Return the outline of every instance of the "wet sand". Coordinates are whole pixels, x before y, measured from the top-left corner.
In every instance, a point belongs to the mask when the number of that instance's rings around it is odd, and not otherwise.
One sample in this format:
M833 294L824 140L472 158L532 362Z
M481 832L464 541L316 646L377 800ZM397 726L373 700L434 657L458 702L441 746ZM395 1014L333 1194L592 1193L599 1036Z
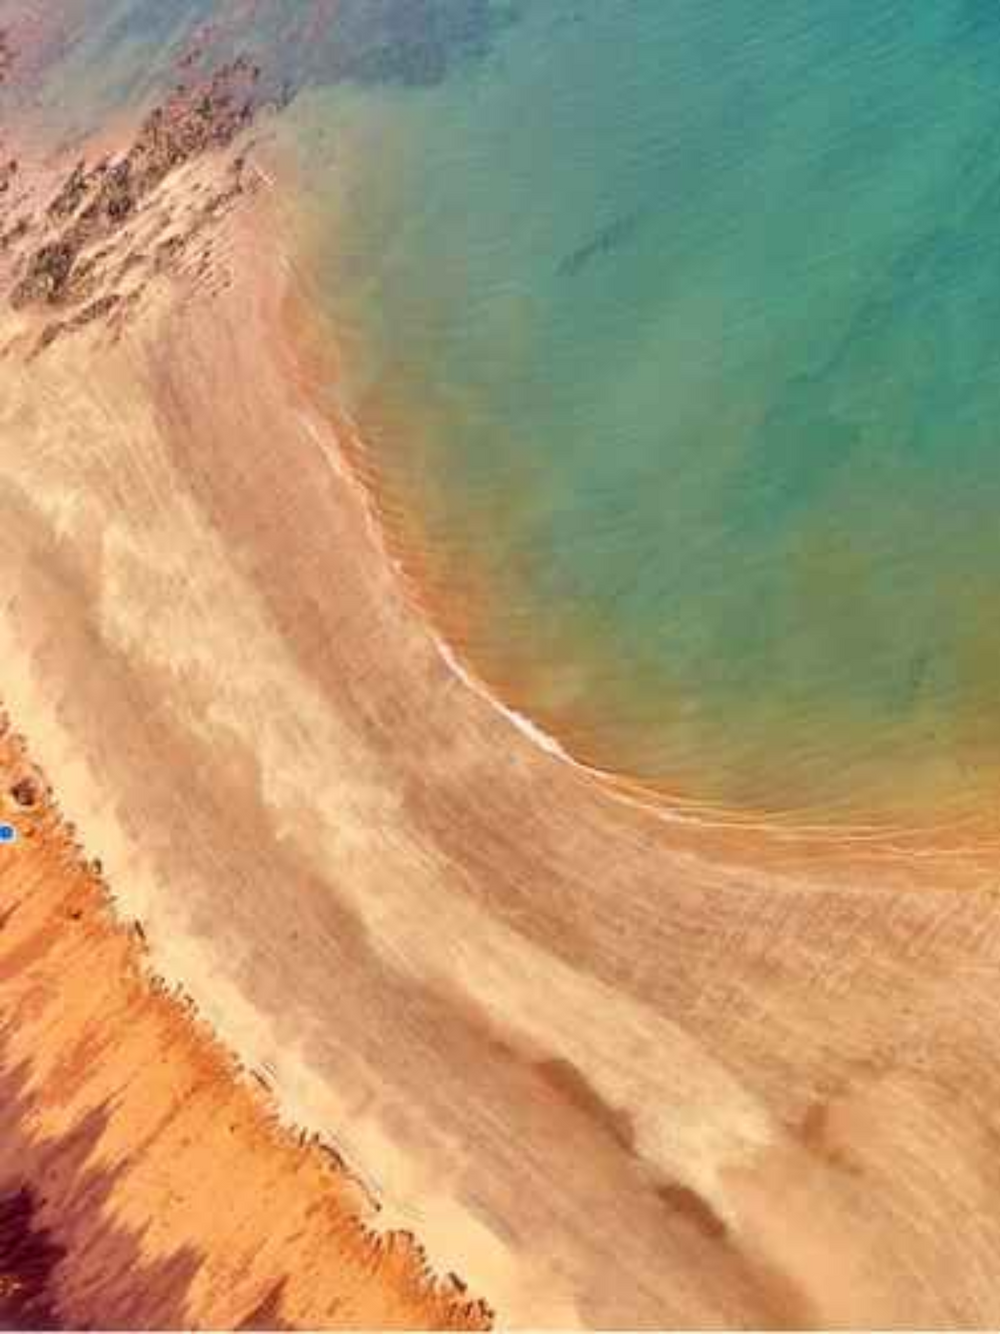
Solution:
M1000 1027L995 983L1000 937L993 854L987 849L823 847L663 820L543 750L451 669L387 555L348 466L349 440L317 410L317 386L335 364L303 301L276 191L264 190L227 221L218 243L232 281L206 292L166 286L116 343L88 328L34 358L0 362L0 639L6 699L93 857L100 856L125 918L141 920L156 968L187 991L221 1040L274 1087L290 1120L323 1132L381 1202L383 1223L414 1229L440 1272L454 1270L496 1307L502 1325L699 1326L977 1326L1000 1320Z

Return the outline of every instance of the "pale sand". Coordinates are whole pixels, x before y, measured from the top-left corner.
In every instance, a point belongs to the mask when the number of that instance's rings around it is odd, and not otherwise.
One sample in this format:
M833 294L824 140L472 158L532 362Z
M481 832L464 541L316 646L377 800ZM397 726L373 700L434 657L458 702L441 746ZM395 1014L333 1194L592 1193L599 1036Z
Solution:
M420 1251L404 1236L376 1238L358 1222L366 1204L358 1189L321 1146L304 1146L284 1131L204 1031L195 1026L183 1001L166 995L149 973L139 934L114 921L100 876L86 863L46 799L25 810L8 795L30 770L22 746L0 728L0 815L16 823L20 841L0 851L0 1328L47 1326L96 1328L477 1327L485 1314L452 1286L431 1286Z
M227 234L236 283L212 302L162 300L121 344L95 357L89 336L64 341L35 363L0 362L0 652L5 697L129 916L143 920L157 968L184 986L225 1043L275 1084L289 1119L323 1131L382 1201L385 1220L414 1228L440 1271L456 1269L508 1325L983 1325L1000 1321L1000 997L995 984L1000 935L991 856L866 857L684 828L627 804L535 743L451 671L384 553L310 385L319 366L265 196Z

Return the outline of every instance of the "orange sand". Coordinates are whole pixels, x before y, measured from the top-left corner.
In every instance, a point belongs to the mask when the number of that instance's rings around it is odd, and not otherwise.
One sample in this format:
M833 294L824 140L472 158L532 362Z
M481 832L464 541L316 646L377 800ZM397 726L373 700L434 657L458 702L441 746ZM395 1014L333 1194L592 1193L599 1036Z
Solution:
M0 1325L57 1320L62 1326L148 1328L207 1327L484 1327L487 1314L453 1283L434 1284L412 1239L404 1235L375 1237L358 1222L367 1205L358 1189L327 1151L279 1129L273 1114L179 1000L151 977L139 935L112 921L106 891L47 802L26 812L7 796L2 812L23 831L19 845L0 854ZM6 794L27 769L22 749L9 735L0 740L0 789ZM19 1198L32 1206L22 1228L9 1227Z
M92 855L101 857L125 918L141 918L156 968L191 994L224 1043L273 1085L288 1116L330 1139L383 1205L382 1218L415 1230L439 1271L456 1270L508 1325L691 1326L984 1326L1000 1321L1000 911L991 849L792 846L663 820L539 748L450 670L389 560L347 468L347 440L316 407L333 364L311 321L278 192L262 189L215 234L213 260L233 278L210 298L182 278L155 291L117 344L92 327L61 339L38 359L0 362L0 644L4 693ZM212 1209L257 1168L249 1150L188 1220L210 1230ZM291 1268L287 1253L245 1301L249 1312ZM61 1125L55 1095L22 1122ZM104 1095L118 1115L134 1057ZM274 1239L286 1226L277 1204L255 1215ZM51 1017L65 1011L52 978L37 1000ZM114 1210L134 1230L151 1215L140 1203ZM0 344L32 346L23 316ZM198 1317L217 1321L220 1312L197 1289ZM51 947L73 957L74 921ZM293 1281L307 1285L319 1267L304 1256ZM59 1038L35 1059L67 1059ZM145 1151L121 1180L143 1180Z

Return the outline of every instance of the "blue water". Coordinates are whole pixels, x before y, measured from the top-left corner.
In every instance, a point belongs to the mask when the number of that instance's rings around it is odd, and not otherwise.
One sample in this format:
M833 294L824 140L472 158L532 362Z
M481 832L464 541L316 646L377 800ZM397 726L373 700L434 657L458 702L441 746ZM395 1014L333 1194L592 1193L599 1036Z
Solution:
M814 0L554 0L525 7L484 56L460 62L432 87L340 86L302 102L303 140L327 169L327 292L346 351L345 399L361 421L385 486L406 515L441 617L482 672L583 757L699 803L820 820L952 820L991 801L1000 762L1000 627L994 591L1000 571L1000 7L968 0Z
M113 100L147 88L153 67L135 52L173 49L194 22L251 12L238 35L295 95L278 131L300 155L322 300L340 345L342 372L331 390L360 422L400 542L418 555L436 614L482 674L583 758L699 804L810 821L950 821L990 807L1000 774L1000 523L1000 6L990 0L347 0L318 36L301 22L313 9L283 0L249 7L209 0L91 0L105 25L71 57L83 83Z

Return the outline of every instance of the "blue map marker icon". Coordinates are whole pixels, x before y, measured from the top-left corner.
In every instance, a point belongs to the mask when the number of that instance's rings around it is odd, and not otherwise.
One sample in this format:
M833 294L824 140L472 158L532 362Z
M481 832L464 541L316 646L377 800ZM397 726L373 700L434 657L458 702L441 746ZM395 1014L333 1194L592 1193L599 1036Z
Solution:
M16 828L10 824L0 823L0 845L7 844L12 844L17 841L18 834Z

